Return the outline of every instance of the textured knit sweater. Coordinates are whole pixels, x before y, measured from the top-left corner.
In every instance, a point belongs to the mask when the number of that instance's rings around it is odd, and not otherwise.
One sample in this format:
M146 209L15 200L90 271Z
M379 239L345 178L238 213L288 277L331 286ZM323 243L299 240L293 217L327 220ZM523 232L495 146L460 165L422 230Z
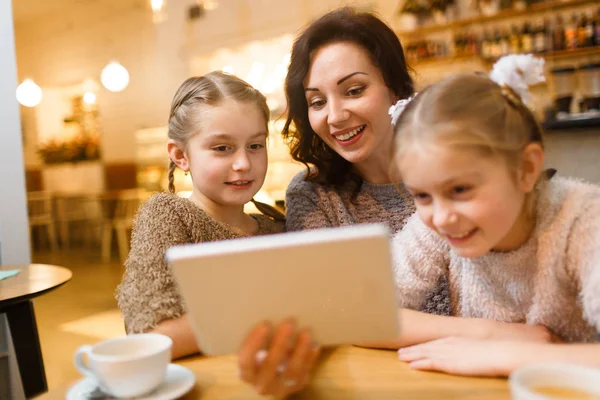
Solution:
M414 212L414 204L407 192L401 193L403 189L402 185L390 184L375 184L364 181L360 184L351 180L339 187L317 183L305 180L306 172L301 172L294 177L288 187L286 195L286 230L291 231L344 226L365 223L381 223L386 224L392 233L400 231L408 219ZM426 312L445 315L450 315L450 305L447 282L441 280L437 288L431 290L421 310Z
M152 329L164 320L177 318L185 314L186 308L165 258L166 249L175 245L215 241L239 238L245 236L232 227L214 219L189 200L172 194L162 193L154 196L144 203L138 212L133 227L130 252L125 264L126 268L121 284L117 287L116 296L128 333L141 333ZM263 215L251 215L258 223L257 235L278 233L284 230L283 223L275 222ZM203 283L197 282L200 289Z
M446 242L425 226L416 215L408 221L405 228L394 237L394 265L401 307L418 309L441 276L446 276L450 283L450 294L453 313L458 316L487 318L500 321L543 325L567 341L594 341L600 331L600 187L565 178L554 178L540 191L536 207L536 225L530 238L517 249L506 252L490 252L478 258L464 258L457 255Z

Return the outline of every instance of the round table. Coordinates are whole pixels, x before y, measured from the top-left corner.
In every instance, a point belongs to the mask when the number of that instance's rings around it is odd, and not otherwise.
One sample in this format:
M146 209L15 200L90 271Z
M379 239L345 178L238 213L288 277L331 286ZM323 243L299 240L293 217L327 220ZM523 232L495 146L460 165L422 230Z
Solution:
M20 273L13 277L0 281L0 314L5 313L10 331L24 391L27 399L47 390L46 378L33 306L31 300L63 285L73 277L71 271L64 267L41 264L32 264L28 265L0 265L0 270L10 270L19 269Z
M367 349L350 346L343 346L324 352L309 387L291 398L309 400L332 399L375 400L396 400L400 399L423 400L455 399L468 400L510 400L509 386L506 379L461 377L438 373L416 371L409 368L407 364L399 361L395 351ZM196 378L196 387L182 399L189 400L226 399L233 400L259 400L265 398L256 394L253 389L238 379L236 356L212 357L197 356L177 361L177 364L184 366L192 371ZM68 390L68 386L50 391L36 400L64 400Z

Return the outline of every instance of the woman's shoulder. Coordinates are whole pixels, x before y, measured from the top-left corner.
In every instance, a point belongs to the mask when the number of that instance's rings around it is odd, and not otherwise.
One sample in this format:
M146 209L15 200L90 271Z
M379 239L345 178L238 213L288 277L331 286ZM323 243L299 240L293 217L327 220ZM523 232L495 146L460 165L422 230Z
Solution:
M349 177L346 183L339 185L330 184L326 182L322 182L311 178L316 176L317 172L316 167L310 167L312 168L300 172L293 177L288 186L286 193L286 196L310 193L314 193L320 196L329 196L332 194L340 194L352 191L356 189L356 182Z
M287 190L287 194L294 193L302 192L308 190L313 190L320 185L315 182L308 179L311 175L315 169L308 169L299 172L293 177L288 186Z

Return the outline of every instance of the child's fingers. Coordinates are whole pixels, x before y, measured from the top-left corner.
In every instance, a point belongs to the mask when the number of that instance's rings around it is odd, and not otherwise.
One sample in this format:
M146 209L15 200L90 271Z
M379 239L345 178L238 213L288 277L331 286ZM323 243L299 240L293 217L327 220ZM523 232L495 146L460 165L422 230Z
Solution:
M413 362L413 361L425 358L427 353L427 348L423 345L409 346L411 347L402 348L398 350L398 356L401 361L408 362Z
M409 367L413 369L420 370L439 370L435 368L435 364L432 359L426 358L424 359L420 359L409 363Z
M306 330L299 334L293 353L287 363L280 377L279 382L281 387L279 391L281 395L289 394L299 390L303 385L307 367L306 364L311 359L309 358L312 348L312 342L310 333Z
M275 332L272 343L268 351L268 355L258 370L255 386L260 394L267 394L274 393L277 388L280 370L286 361L291 350L294 348L295 342L296 324L292 321L286 321L281 323Z
M255 383L258 368L259 368L257 361L257 354L266 347L267 341L270 334L271 328L268 323L263 322L257 325L246 338L240 350L238 357L238 363L240 379L251 384Z

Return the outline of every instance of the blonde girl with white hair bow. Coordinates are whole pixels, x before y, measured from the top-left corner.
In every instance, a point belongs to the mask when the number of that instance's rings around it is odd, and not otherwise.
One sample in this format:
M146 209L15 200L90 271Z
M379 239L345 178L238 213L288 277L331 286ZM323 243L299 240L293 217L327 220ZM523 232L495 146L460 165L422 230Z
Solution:
M553 360L600 366L600 344L575 344L595 341L600 331L600 187L574 179L553 176L543 171L544 153L542 129L526 103L530 100L527 86L543 80L543 60L527 55L507 57L498 61L490 77L472 74L455 75L425 89L413 100L390 111L395 120L395 162L406 188L415 201L417 212L394 238L394 266L400 305L404 310L418 310L432 286L443 276L449 281L453 317L420 315L418 327L407 319L405 333L399 343L399 357L415 368L473 375L507 375L515 368L530 362ZM526 331L538 327L547 330L546 342L556 339L566 344L526 342L516 334L513 341L493 341L470 328L475 320L499 321Z

